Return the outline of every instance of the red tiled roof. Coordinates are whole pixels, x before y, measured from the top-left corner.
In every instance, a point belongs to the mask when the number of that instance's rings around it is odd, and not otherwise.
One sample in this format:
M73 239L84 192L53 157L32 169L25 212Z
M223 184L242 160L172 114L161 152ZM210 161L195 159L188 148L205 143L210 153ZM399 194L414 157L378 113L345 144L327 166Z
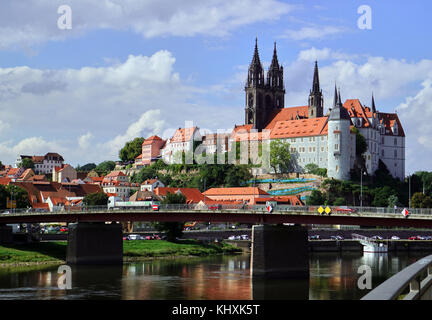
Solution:
M110 172L108 175L104 176L106 177L111 177L126 176L122 171L117 170L115 171Z
M49 210L49 206L48 203L32 203L32 208L37 209L44 209Z
M315 136L326 135L328 131L327 124L328 117L322 117L318 118L314 118L297 120L281 121L276 122L271 132L270 137L272 139L295 137Z
M193 135L198 128L196 127L192 127L190 128L180 128L176 130L173 136L170 141L172 143L181 142L185 142L190 141L193 137Z
M168 192L169 193L173 193L173 194L179 191L186 197L187 203L197 203L201 201L203 201L207 198L196 188L183 188L161 187L157 187L159 188L155 188L154 193L157 195L162 196L166 196Z
M298 115L301 118L307 118L309 110L308 111L308 106L300 106L296 107L292 107L279 109L274 111L272 115L269 117L272 119L268 125L265 128L271 130L275 126L277 122L282 121L284 121L295 120Z
M378 117L380 122L380 124L382 120L384 122L385 130L385 134L389 135L405 137L405 134L402 126L397 114L395 113L384 113L378 112ZM398 127L398 134L396 135L393 134L392 128L395 122L397 123Z
M143 145L148 145L154 143L156 141L162 141L162 139L156 135L152 136L144 140Z
M0 185L5 185L5 186L9 184L11 181L11 179L9 178L4 178L0 177Z
M268 193L257 187L235 187L231 188L212 188L202 193L206 196L227 195L269 195Z

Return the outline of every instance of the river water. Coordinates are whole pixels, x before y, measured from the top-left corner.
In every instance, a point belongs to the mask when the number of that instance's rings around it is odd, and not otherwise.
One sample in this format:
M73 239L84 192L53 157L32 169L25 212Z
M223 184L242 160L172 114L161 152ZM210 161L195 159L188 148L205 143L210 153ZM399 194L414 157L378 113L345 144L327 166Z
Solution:
M0 269L0 299L22 300L27 299L70 299L75 300L90 299L137 300L186 299L191 300L238 300L261 299L318 300L358 300L370 290L359 290L357 283L361 274L357 272L360 265L368 265L372 271L372 284L373 288L407 266L429 253L392 253L384 254L362 253L310 253L310 280L260 280L250 279L250 255L224 256L216 256L201 258L164 259L133 263L125 263L121 266L88 266L72 267L71 290L60 289L56 283L59 277L58 266L46 266Z

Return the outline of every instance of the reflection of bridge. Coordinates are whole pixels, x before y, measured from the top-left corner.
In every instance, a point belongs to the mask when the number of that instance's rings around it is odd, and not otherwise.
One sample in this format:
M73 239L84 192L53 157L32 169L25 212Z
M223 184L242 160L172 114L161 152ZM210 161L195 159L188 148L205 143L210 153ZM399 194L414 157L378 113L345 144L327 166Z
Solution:
M388 252L388 246L382 243L378 243L375 239L368 237L356 234L352 234L352 239L357 240L363 245L363 251L365 252L369 252L384 253Z
M224 207L218 210L200 209L186 205L163 205L156 212L149 209L133 209L109 210L105 208L88 208L84 211L44 212L20 212L0 215L0 243L12 230L5 224L24 223L65 222L70 223L68 237L67 262L74 264L108 264L122 263L122 255L123 249L121 225L116 222L133 221L178 221L233 222L257 224L263 225L253 227L252 234L251 272L253 276L275 277L309 277L308 237L306 228L298 226L316 224L337 225L387 226L432 228L432 214L420 213L411 215L407 218L403 217L400 213L388 212L374 208L366 208L362 211L352 210L354 212L336 212L322 215L317 212L317 207L299 207L277 206L272 213L265 212L265 206L239 207ZM281 224L294 224L297 226L285 226ZM108 225L104 222L113 222Z

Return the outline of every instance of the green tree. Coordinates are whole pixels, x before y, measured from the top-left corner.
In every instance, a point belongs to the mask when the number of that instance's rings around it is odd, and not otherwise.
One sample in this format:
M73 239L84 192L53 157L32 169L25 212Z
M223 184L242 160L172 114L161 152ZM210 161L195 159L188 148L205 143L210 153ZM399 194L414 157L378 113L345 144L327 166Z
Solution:
M306 173L318 175L324 177L328 176L327 175L327 169L325 168L319 168L319 166L315 164L311 163L305 166Z
M88 163L82 166L78 165L75 169L77 170L75 171L82 172L87 172L92 170L96 168L98 166L94 163Z
M307 199L307 205L310 206L318 205L322 205L325 203L326 199L325 195L319 190L313 190L311 194Z
M167 241L174 242L179 238L183 235L184 222L157 222L153 224L156 230L164 232L167 237ZM164 204L186 204L186 198L183 194L179 193L172 193L168 192L166 196L161 203Z
M280 173L289 173L292 169L290 149L290 144L279 139L271 140L270 147L270 165L277 174L278 168Z
M19 164L18 166L21 168L22 167L26 169L33 169L34 167L34 163L32 159L28 158L24 158Z
M393 194L394 195L391 195L388 199L388 206L389 208L393 208L398 205L398 201L399 201L397 196Z
M432 201L431 197L428 196L423 194L424 193L416 192L412 197L411 204L413 208L431 208L432 206Z
M92 193L85 196L83 200L84 204L88 206L102 206L107 205L108 201L108 197L107 194L103 193Z
M116 165L114 161L105 161L97 165L97 166L94 170L99 174L104 174L104 175L108 173L114 169Z
M368 147L368 145L365 138L364 137L360 132L358 128L354 127L352 130L356 135L356 154L357 156L361 156L367 151Z
M126 142L125 146L119 151L119 157L123 162L134 161L136 157L140 155L142 152L142 145L145 139L142 137L138 137L130 141Z
M6 208L6 201L8 197L9 199L10 200L16 200L16 208L27 208L31 205L30 204L28 197L28 192L24 189L20 187L13 185L9 185L5 187L4 186L0 186L0 208Z

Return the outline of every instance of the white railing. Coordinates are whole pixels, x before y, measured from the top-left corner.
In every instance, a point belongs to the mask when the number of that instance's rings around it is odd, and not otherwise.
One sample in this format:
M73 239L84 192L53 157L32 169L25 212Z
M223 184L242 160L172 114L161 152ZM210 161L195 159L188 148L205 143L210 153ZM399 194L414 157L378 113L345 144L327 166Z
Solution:
M430 255L414 263L401 271L386 281L363 297L362 300L432 300L432 255Z

